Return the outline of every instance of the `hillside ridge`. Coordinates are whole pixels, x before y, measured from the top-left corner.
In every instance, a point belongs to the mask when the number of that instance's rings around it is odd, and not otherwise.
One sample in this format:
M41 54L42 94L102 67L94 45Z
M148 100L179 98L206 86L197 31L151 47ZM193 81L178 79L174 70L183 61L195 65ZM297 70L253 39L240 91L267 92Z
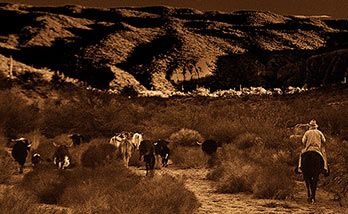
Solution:
M193 90L199 87L220 90L241 87L262 86L268 88L295 86L320 86L340 83L348 74L348 20L331 20L327 17L285 16L266 11L245 11L227 12L211 11L203 12L195 9L158 6L150 7L90 8L73 5L58 7L36 7L27 5L1 3L0 8L0 56L0 71L4 76L8 75L9 60L11 56L15 61L33 68L24 72L34 72L38 69L44 72L57 72L97 88L121 91L125 88L132 88L137 91L148 90L168 91Z

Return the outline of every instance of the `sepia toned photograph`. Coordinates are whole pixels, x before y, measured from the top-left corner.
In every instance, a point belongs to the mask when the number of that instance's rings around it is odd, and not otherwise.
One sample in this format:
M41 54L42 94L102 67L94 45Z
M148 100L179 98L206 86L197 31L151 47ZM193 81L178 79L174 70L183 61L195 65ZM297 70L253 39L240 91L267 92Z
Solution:
M53 0L0 0L0 214L272 214L348 214L348 0Z

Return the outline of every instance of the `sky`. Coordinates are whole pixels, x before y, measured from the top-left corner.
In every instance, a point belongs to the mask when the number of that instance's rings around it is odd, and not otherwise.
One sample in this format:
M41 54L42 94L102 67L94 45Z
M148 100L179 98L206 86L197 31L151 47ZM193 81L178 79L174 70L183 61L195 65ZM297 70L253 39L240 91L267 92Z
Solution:
M94 7L105 7L107 8L125 6L145 6L164 5L178 7L186 7L193 8L204 11L211 10L216 10L230 12L240 10L264 10L287 15L328 15L334 18L343 18L348 19L348 0L0 0L0 2L20 3L41 6L52 6L72 4Z

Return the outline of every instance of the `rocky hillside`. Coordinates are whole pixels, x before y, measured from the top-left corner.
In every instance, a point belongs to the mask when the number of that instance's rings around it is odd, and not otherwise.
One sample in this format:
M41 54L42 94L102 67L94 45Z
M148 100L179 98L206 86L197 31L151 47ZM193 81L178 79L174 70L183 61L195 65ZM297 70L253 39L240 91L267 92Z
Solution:
M316 17L283 16L269 12L253 11L239 11L231 13L225 13L214 11L206 12L190 9L160 7L96 9L77 6L51 7L37 7L2 3L0 7L0 71L2 75L8 76L10 64L13 64L13 78L28 73L34 73L45 78L51 77L54 72L80 81L97 88L117 90L130 87L137 90L152 89L163 91L189 90L201 86L212 90L227 89L241 86L260 86L269 87L302 86L306 84L312 86L335 84L341 82L348 73L348 20L332 20Z

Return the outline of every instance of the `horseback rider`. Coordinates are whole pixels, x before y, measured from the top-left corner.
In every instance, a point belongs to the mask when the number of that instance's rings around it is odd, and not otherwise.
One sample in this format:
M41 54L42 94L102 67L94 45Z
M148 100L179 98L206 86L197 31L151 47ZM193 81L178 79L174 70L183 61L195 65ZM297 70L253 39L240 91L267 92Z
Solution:
M302 154L308 151L314 151L318 152L322 156L324 164L324 169L323 173L326 177L329 173L325 148L326 139L321 131L317 129L319 127L314 119L310 121L309 126L309 130L307 130L303 136L302 141L302 142L305 146L305 147L301 152L301 154L299 160L298 167L296 167L296 173L301 173L301 158Z

